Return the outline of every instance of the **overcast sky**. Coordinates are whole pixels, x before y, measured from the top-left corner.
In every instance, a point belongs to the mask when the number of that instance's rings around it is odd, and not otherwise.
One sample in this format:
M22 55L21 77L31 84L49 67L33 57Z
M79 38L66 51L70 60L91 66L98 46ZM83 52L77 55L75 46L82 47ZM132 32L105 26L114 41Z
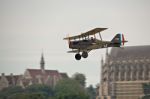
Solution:
M68 48L67 42L62 39L68 34L72 35L76 35L89 30L97 27L108 28L108 30L102 32L103 39L107 40L111 40L116 33L124 33L125 37L129 42L126 44L127 46L144 45L150 45L150 0L0 0L0 73L4 73L8 74L12 73L17 74L23 74L26 68L39 68L40 59L42 51L43 51L46 64L46 69L58 70L61 72L67 72L69 76L70 76L76 72L82 73L86 75L88 85L91 84L96 85L100 80L100 61L101 57L105 55L105 49L92 51L89 53L89 57L80 61L76 61L74 58L74 54L70 54L66 53L69 49Z

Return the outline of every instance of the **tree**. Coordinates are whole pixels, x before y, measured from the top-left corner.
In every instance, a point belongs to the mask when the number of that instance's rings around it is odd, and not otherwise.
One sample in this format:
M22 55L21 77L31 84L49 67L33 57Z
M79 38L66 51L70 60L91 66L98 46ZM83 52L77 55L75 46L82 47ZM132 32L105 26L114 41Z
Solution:
M53 99L49 97L53 97L53 90L50 86L44 85L33 85L29 86L27 88L23 89L22 88L18 86L10 87L7 88L2 90L1 92L0 90L0 99L49 99L47 98L51 99Z
M141 98L144 99L150 99L150 83L146 84L143 84L143 87L145 96Z
M14 94L8 97L8 99L48 99L48 97L47 97L42 93L38 92L40 93L37 92L35 93L20 93Z
M23 88L19 86L12 86L8 87L0 91L0 99L6 99L10 96L17 93L21 93L25 90L21 89Z
M90 99L96 99L96 89L92 87L94 86L90 85L89 86L88 88L87 86L87 91L90 97Z
M86 79L85 75L80 73L76 73L71 77L78 82L84 87L85 87L86 83L85 81Z
M55 99L89 99L89 97L87 93L83 87L81 87L81 86L76 80L70 79L64 79L60 81L56 84L55 89Z
M100 88L100 84L98 84L100 83L96 84L95 93L96 91L96 98L100 96L99 90Z
M27 92L25 93L38 93L42 94L46 97L53 96L54 93L52 88L50 86L38 84L36 84L34 85L28 86L25 91Z

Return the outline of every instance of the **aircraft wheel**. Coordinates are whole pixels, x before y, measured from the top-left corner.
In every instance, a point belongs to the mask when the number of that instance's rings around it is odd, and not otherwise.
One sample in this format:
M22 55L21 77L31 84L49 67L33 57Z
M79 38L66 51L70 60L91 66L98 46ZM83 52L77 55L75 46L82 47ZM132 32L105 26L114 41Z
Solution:
M88 53L85 51L82 52L82 57L85 58L87 58L88 57Z
M81 59L81 55L80 54L76 54L75 57L76 60L80 60Z

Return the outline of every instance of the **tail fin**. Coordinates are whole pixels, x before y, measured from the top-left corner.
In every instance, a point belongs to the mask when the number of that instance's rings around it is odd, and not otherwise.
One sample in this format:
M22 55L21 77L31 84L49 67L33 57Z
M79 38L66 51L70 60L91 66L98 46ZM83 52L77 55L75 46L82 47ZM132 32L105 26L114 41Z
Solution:
M119 33L120 34L116 34L116 36L110 41L114 44L117 44L119 47L125 45L123 44L127 42L124 37L124 35Z

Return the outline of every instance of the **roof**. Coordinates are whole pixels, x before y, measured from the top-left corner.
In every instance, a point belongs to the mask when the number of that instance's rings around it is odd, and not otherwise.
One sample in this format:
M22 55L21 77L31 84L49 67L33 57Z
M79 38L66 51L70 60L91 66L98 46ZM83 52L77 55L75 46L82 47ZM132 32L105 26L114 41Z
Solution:
M21 75L14 75L10 76L12 75L9 75L5 76L9 83L10 84L16 84L20 76Z
M53 75L59 76L59 74L57 70L45 70L45 74L42 73L41 69L27 69L30 73L30 75L34 78L36 78L37 75L41 75L48 76L48 75L55 76Z
M150 57L150 45L145 45L141 46L129 46L122 48L117 48L113 47L111 50L110 55L110 57L116 58L129 57Z

